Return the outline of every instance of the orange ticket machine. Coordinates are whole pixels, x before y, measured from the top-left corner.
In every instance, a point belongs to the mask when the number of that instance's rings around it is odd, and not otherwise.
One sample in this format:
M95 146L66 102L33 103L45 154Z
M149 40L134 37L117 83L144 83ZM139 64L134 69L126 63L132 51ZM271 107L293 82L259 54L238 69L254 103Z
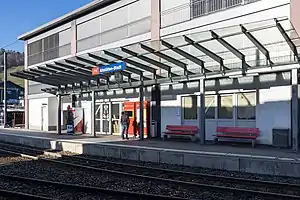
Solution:
M140 117L140 103L138 102L125 102L123 105L123 111L127 113L129 117L130 121L129 129L128 130L129 135L131 136L135 135L134 134L135 131L138 136L139 134L139 127L134 127L139 123ZM146 138L150 132L150 102L148 101L144 101L143 108L144 106L144 138Z

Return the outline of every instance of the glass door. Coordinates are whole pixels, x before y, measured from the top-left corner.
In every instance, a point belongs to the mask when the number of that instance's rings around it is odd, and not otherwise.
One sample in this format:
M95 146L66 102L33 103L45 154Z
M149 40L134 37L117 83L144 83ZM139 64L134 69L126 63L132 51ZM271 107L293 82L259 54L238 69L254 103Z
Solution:
M112 121L112 134L116 135L120 135L120 125L121 109L121 103L112 103L111 117Z
M97 134L100 134L101 114L101 104L96 104L95 107L95 130Z
M103 103L101 107L102 108L102 112L100 113L102 113L101 126L101 133L104 134L110 134L110 127L109 129L110 123L110 107L109 103Z

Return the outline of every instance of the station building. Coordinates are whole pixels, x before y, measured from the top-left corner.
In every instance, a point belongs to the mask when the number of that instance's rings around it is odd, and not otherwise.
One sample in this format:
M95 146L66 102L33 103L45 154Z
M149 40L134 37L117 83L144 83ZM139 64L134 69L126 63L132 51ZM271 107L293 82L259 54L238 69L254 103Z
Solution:
M273 145L273 129L288 129L288 144L298 150L299 141L298 76L300 42L298 33L300 33L300 2L296 0L123 0L96 0L87 5L20 36L19 39L25 41L25 68L22 72L12 73L13 76L25 79L25 127L29 129L51 131L64 129L64 113L68 105L83 109L85 134L120 134L119 122L121 113L128 106L138 105L135 109L129 110L139 120L147 121L147 125L156 124L154 132L159 136L168 124L179 125L195 125L200 128L199 137L201 141L212 140L217 126L246 127L257 127L260 131L259 144ZM127 65L118 73L92 74L97 66L110 66L115 63ZM148 111L141 116L138 102L150 102L140 106Z

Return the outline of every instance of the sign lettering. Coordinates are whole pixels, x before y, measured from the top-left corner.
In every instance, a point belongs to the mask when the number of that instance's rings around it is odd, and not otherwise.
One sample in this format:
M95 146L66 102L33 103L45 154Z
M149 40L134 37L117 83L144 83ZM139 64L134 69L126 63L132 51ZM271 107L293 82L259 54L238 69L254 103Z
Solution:
M113 72L125 70L126 66L126 63L124 62L118 62L120 63L115 63L110 65L104 66L96 67L92 69L92 74L93 76L106 73L111 73Z

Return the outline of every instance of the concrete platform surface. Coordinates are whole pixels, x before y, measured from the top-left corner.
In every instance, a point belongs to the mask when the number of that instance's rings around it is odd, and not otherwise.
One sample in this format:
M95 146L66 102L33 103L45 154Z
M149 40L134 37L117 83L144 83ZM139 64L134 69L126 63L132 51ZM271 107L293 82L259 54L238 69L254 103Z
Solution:
M24 130L6 129L0 129L0 141L4 141L9 142L44 148L74 152L81 154L86 154L141 161L146 161L158 163L163 163L202 167L225 170L246 172L273 175L280 175L285 176L300 177L300 155L287 149L279 149L264 147L251 148L251 144L243 145L231 145L227 144L209 145L202 145L188 141L183 141L179 142L175 141L149 140L140 141L132 139L128 140L121 140L119 136L104 135L100 135L96 138L89 135L58 135L54 133Z

